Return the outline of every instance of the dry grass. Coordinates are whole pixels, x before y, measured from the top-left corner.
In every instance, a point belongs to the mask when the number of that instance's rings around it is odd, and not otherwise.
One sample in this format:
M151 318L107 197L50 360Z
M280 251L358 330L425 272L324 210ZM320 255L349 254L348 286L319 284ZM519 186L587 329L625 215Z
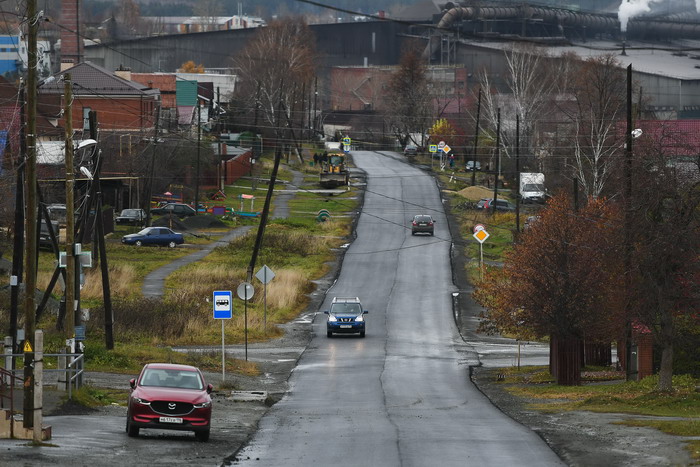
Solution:
M302 272L288 269L286 270L277 271L274 280L269 283L267 287L267 304L268 308L277 309L287 308L299 302L299 294L307 288L308 281ZM262 293L258 297L258 303L262 303Z
M194 264L187 268L186 277L177 282L177 290L185 294L190 295L201 294L203 284L206 284L208 289L215 290L225 290L229 289L234 290L234 283L236 288L239 283L243 281L245 274L244 270L230 267L224 264L213 264L210 262Z
M129 264L117 264L109 266L110 288L111 294L117 296L125 296L133 293L133 283L136 279L136 272L134 267ZM85 284L81 291L81 297L84 299L97 299L101 300L103 296L101 271L100 268L83 269L85 270ZM37 277L37 288L41 290L46 290L54 270L40 272ZM54 293L58 293L58 289L54 288Z
M136 278L136 272L134 267L129 264L118 264L109 266L109 279L110 290L113 295L123 296L132 293L133 289L132 285ZM81 297L88 298L102 299L103 295L101 272L99 268L87 269L85 285L81 292Z

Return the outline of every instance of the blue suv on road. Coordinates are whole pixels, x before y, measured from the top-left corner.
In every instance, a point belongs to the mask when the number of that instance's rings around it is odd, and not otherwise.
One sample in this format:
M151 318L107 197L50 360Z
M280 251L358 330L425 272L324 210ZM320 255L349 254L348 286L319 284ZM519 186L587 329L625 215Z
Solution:
M327 315L327 337L333 337L333 333L359 333L360 337L365 337L365 332L366 324L364 316L368 311L363 309L358 297L348 298L334 297L330 309L323 312Z

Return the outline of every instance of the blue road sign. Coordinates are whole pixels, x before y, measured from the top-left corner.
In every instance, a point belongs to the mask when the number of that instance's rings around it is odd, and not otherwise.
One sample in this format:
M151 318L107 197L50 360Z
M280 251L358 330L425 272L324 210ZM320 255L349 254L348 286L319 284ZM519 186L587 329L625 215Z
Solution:
M213 291L213 319L232 319L232 291Z

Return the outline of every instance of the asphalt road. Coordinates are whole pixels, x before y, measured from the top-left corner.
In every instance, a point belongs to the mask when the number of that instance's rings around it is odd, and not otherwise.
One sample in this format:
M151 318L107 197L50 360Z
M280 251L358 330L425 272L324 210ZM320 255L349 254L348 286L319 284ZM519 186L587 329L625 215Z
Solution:
M367 190L356 238L345 255L341 275L326 297L325 310L333 296L359 296L368 312L367 337L339 336L329 339L325 333L325 315L319 314L314 321L314 337L290 378L288 394L265 415L253 440L237 454L234 465L277 466L331 465L336 466L516 465L523 466L561 465L560 460L535 433L502 414L470 383L468 364L475 359L469 343L463 342L456 329L452 308L454 289L450 266L450 236L438 189L432 177L392 156L370 152L354 152L353 162L367 173ZM435 236L411 236L409 220L417 213L429 213L437 220Z

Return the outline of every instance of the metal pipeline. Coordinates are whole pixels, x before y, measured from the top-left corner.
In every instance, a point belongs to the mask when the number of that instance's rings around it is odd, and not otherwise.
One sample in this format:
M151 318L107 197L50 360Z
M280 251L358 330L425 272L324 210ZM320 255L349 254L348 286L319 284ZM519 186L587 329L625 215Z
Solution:
M592 30L599 29L615 28L619 29L619 21L615 18L608 16L578 13L573 11L526 6L516 7L454 7L445 12L437 25L437 29L449 29L459 20L473 20L478 19L482 20L497 19L538 19L559 24L563 26L584 26ZM432 56L439 46L439 41L434 41L424 51L423 55L426 59L428 55Z
M633 20L629 22L628 31L628 35L637 34L654 34L662 36L668 36L688 38L700 38L700 23L675 23L660 21L653 21Z
M589 31L604 30L620 31L620 23L616 16L599 15L552 8L534 7L527 5L516 7L454 7L445 12L437 25L437 29L449 29L459 20L482 20L499 19L532 20L538 19L565 27L586 27ZM687 22L699 18L698 13L680 13L662 17L658 19L631 19L628 26L628 34L652 34L692 38L700 38L700 23ZM440 45L440 41L431 41L422 54L424 59L436 53ZM685 22L671 22L673 21L687 21Z

